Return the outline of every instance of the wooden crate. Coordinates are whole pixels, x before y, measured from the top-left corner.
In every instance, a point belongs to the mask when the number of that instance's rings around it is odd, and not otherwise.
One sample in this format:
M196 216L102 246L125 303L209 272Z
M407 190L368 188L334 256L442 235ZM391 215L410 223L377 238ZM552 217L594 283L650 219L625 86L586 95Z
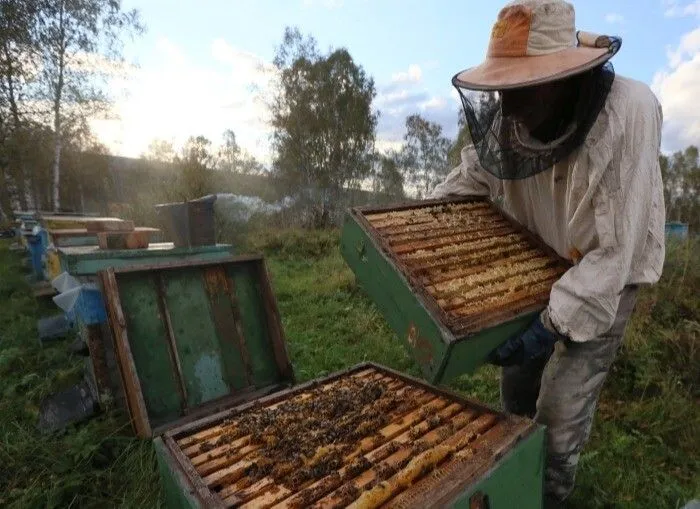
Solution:
M294 381L276 306L263 259L257 255L209 262L188 261L164 265L111 268L100 274L118 364L128 408L135 431L142 438L159 434L179 418L212 411L213 406L229 406L235 402L277 389Z
M193 422L182 423L157 438L154 442L168 507L192 508L225 507L260 508L338 507L465 508L540 508L542 503L544 444L544 430L529 420L503 414L472 401L375 364L362 364L349 370L266 396Z
M352 209L346 218L341 239L342 254L358 280L418 362L426 378L437 383L471 372L482 363L490 351L528 325L547 304L551 285L571 266L537 237L485 199L470 198L454 200L436 200L377 208L363 207Z

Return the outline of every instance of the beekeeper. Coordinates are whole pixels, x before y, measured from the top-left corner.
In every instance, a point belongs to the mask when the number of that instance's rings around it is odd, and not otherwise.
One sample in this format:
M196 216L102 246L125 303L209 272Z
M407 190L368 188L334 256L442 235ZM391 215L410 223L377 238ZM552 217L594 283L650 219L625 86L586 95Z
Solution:
M572 492L579 455L589 436L598 395L620 345L627 322L634 306L638 285L658 282L664 259L664 230L665 216L659 158L662 110L650 88L641 82L615 75L609 60L620 50L621 39L576 31L574 7L562 0L520 0L503 7L492 30L486 58L481 64L457 74L453 79L462 101L471 141L461 152L461 161L429 197L488 195L507 212L574 265L552 287L548 306L524 333L507 341L490 355L490 362L502 366L501 398L507 411L533 417L547 427L546 498L554 506Z

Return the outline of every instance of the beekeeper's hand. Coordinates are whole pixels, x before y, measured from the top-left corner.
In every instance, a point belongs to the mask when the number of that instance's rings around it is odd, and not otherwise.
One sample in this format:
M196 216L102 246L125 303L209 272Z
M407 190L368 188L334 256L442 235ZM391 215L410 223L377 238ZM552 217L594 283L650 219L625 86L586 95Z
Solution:
M545 327L542 322L539 315L523 333L510 339L490 353L487 359L490 363L500 366L522 365L550 355L559 337Z

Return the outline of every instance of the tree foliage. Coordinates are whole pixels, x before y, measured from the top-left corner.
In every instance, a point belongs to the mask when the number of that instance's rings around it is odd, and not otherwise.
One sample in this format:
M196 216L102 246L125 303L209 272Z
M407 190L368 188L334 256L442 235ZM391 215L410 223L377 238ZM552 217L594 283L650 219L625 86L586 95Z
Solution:
M343 189L359 187L362 181L370 175L377 120L377 114L370 109L376 93L374 82L344 49L336 49L324 54L320 53L313 38L302 36L298 29L286 28L282 44L277 50L274 63L279 73L278 90L270 106L273 129L274 169L277 175L285 179L303 200L307 200L312 211L313 223L318 226L325 226L331 221Z
M87 121L90 115L107 107L109 98L105 91L106 80L121 63L120 40L126 33L141 30L136 10L122 11L120 0L1 0L0 5L0 189L0 204L7 211L16 199L24 209L29 195L36 207L62 209L61 189L77 183L79 189L67 189L69 195L81 196L80 169L74 153L70 158L70 164L62 164L63 152L99 151L104 149L93 140ZM50 162L45 161L47 145L51 152Z
M399 156L396 152L391 151L386 154L377 154L374 165L373 183L372 188L373 192L387 195L393 198L405 198L404 185L404 176L401 170Z
M429 121L417 114L406 117L406 132L404 136L405 143L401 155L402 164L408 180L416 187L419 198L427 195L433 187L439 183L449 170L448 155L450 144L450 140L442 134L442 125Z
M678 221L688 223L695 232L700 226L700 159L697 147L691 146L683 151L679 151L668 157L663 155L660 158L660 164L664 185L664 193L667 221Z
M120 0L50 0L41 3L38 37L42 66L38 88L41 98L50 104L54 135L53 190L52 200L54 210L60 210L60 162L64 140L77 132L87 130L87 119L98 111L105 108L107 104L104 84L99 81L121 62L119 49L120 37L131 30L140 30L137 10L123 11Z

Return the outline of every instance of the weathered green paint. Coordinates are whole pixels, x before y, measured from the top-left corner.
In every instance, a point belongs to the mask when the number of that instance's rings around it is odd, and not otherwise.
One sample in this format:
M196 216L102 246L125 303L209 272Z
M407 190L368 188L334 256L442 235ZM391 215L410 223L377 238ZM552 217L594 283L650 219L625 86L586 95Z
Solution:
M251 382L245 366L240 348L241 343L245 344L243 337L239 313L236 313L227 290L220 285L210 284L205 284L207 295L211 308L211 316L219 344L231 346L220 349L221 355L220 359L224 366L224 375L229 386L239 389L248 386ZM215 274L226 276L222 268L212 269Z
M161 438L155 438L153 443L164 496L164 501L166 509L201 509L202 505L193 495L192 490L185 476L174 470L168 462L169 454L165 445Z
M363 287L382 312L385 318L407 347L414 354L427 380L435 382L439 381L450 337L449 332L439 326L411 289L408 283L352 217L347 216L341 238L341 253Z
M209 265L186 265L173 269L152 271L147 269L116 274L122 310L126 320L128 338L148 415L152 428L170 424L182 417L186 409L193 410L207 402L230 395L250 386L262 388L285 380L275 360L267 323L268 317L258 285L260 259ZM251 374L247 373L241 350L241 341L251 364ZM171 357L171 332L178 359ZM178 361L182 381L178 373Z
M129 333L131 350L140 380L147 411L155 427L180 417L183 402L178 389L178 382L171 366L164 322L160 316L158 300L153 279L140 277L134 274L125 274L120 279L120 295Z
M239 305L242 327L250 360L253 379L256 386L261 387L281 381L269 335L269 328L256 273L246 270L244 266L231 267L228 270L230 277L234 280L236 298Z
M78 236L68 237L63 237L53 238L52 241L55 246L60 248L63 247L91 246L96 246L98 243L97 236L93 234L93 235Z
M209 300L205 290L201 270L184 269L162 273L165 281L167 304L174 333L187 391L187 402L189 407L195 407L203 402L222 397L230 393L230 381L224 377L225 368L222 364L222 349L217 336L215 325L211 318Z
M473 373L476 368L484 363L489 352L527 325L535 315L530 314L504 324L484 330L474 334L456 337L440 324L440 319L423 304L406 279L352 215L347 214L341 237L341 253L360 284L377 306L391 327L398 335L421 367L424 377L432 383L444 383L457 376Z
M225 244L187 248L175 248L172 243L153 243L146 249L122 250L101 250L96 246L84 246L59 248L58 252L62 270L74 276L96 274L100 271L112 267L116 268L133 265L145 265L171 263L185 260L192 261L209 261L218 260L229 257L233 254L232 246Z
M545 457L544 427L538 427L535 431L515 446L500 459L491 471L487 473L477 482L469 487L451 506L456 509L469 509L469 499L475 493L480 492L488 496L488 509L507 509L511 508L526 509L542 509Z
M444 369L441 377L441 381L447 381L464 374L473 373L478 367L484 363L486 358L491 351L503 343L505 339L510 338L527 327L536 316L535 312L498 326L485 329L474 335L463 338L458 338L451 346L447 356Z

